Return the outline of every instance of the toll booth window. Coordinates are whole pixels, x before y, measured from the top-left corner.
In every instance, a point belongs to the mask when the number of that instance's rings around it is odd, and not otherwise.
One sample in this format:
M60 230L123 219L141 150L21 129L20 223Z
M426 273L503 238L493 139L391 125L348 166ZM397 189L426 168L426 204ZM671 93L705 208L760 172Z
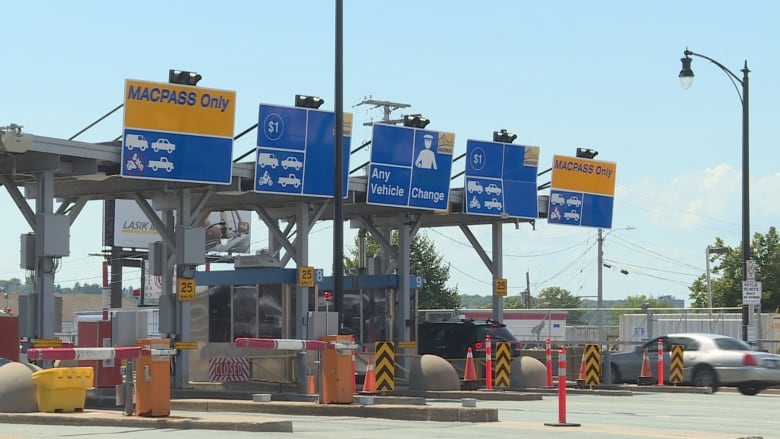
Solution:
M264 338L281 338L282 334L283 318L283 311L281 285L261 285L259 291L259 296L257 306L258 326L257 337Z
M229 342L232 340L231 335L231 287L226 285L218 285L214 286L210 286L208 292L209 310L208 308L209 320L208 318L209 338L209 342Z
M258 287L254 286L233 286L233 321L233 338L246 337L252 338L257 337L258 329L257 315L258 307Z

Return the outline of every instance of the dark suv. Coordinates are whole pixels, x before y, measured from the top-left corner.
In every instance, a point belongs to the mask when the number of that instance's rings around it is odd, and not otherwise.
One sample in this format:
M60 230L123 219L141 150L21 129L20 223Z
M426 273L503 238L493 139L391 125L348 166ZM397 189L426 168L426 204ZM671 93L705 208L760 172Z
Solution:
M447 359L465 359L470 346L474 357L485 355L485 336L489 334L492 340L492 354L494 359L496 354L496 342L508 342L512 344L512 357L519 355L520 344L505 325L491 320L479 321L467 319L429 322L423 322L418 325L418 355L431 354Z

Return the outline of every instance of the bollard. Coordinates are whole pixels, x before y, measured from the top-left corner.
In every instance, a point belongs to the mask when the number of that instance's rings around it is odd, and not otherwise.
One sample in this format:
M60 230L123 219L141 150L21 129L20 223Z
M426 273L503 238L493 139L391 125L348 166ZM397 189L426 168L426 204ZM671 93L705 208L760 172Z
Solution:
M547 387L553 387L552 361L552 356L551 339L547 337L546 342L546 357L547 379Z
M486 390L492 390L492 348L491 337L488 333L485 338L486 352L486 368L485 372L486 386Z
M663 340L659 338L658 343L658 364L657 362L658 368L658 385L663 387L664 383L664 370L663 347Z
M559 353L558 380L559 415L557 423L545 423L546 426L581 426L577 423L568 423L566 420L566 384L567 380L566 363L566 352L564 346L561 346Z

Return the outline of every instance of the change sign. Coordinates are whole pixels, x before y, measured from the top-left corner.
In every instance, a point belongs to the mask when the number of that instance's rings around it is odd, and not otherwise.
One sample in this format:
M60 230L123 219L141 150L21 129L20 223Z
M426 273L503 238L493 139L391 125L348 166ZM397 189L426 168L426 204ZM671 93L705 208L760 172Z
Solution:
M366 202L370 204L436 210L448 210L450 177L455 135L451 133L388 125L377 124L373 127L371 160L369 170L367 197Z

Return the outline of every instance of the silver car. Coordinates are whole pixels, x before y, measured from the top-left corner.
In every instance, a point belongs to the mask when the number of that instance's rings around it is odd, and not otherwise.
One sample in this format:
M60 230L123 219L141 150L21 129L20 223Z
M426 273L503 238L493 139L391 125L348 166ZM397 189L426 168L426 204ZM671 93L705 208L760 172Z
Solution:
M771 386L780 385L780 355L756 351L745 342L728 336L713 334L681 333L665 335L655 338L637 347L631 352L621 352L610 354L612 383L636 383L640 375L645 348L647 349L651 375L657 379L658 351L659 338L663 343L664 371L665 383L669 382L670 351L673 345L683 345L683 384L690 384L700 387L711 387L714 393L720 386L737 387L742 394L754 395Z

